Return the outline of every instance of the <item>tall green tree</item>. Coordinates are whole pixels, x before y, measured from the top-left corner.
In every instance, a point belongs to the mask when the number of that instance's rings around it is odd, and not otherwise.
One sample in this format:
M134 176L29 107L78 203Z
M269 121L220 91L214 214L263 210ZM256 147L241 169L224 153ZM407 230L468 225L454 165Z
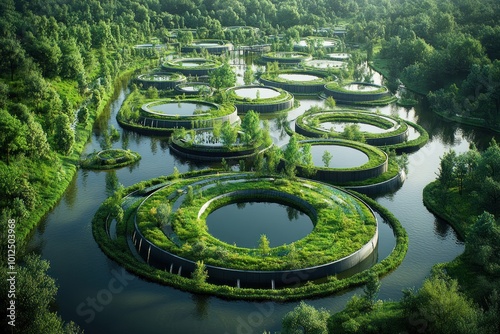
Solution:
M73 145L75 141L75 135L70 123L68 116L64 114L60 114L55 121L55 131L54 142L55 148L58 152L62 154L67 155L71 152Z
M209 75L209 82L211 86L217 89L223 88L230 87L234 86L236 82L236 74L231 67L226 61L223 65L212 71Z
M0 149L2 152L2 157L5 157L6 162L9 163L10 161L11 155L19 151L22 151L26 149L26 135L25 137L26 130L24 125L15 117L11 116L9 112L3 109L0 109Z
M262 135L262 131L260 125L260 119L259 114L252 110L247 112L243 118L241 125L241 129L243 133L242 138L243 142L247 145L256 142L260 140Z

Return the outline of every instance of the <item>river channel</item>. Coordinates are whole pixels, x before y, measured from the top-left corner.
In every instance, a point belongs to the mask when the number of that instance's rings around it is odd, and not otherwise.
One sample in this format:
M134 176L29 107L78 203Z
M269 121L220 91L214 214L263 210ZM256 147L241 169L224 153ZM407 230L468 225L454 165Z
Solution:
M141 154L142 160L136 165L108 172L79 170L60 202L41 223L33 234L29 247L51 262L49 274L56 279L59 289L57 300L58 311L65 321L74 321L88 333L261 333L265 330L273 332L280 330L282 317L299 303L231 301L213 297L201 296L146 281L123 271L119 265L106 257L99 248L92 235L91 220L98 207L112 192L118 183L129 186L140 181L171 173L175 165L181 172L208 167L203 163L195 163L180 159L170 153L167 139L139 135L120 129L115 117L128 91L125 81L118 88L113 101L94 127L94 132L84 154L100 150L99 142L101 131L111 124L123 134L121 140L113 145L117 148L128 148ZM435 179L440 157L450 149L465 153L472 141L483 149L493 136L487 132L465 128L440 120L421 104L417 108L405 109L393 105L380 108L382 114L395 115L418 123L429 131L431 139L426 146L409 156L409 175L403 186L395 193L377 197L377 201L389 209L399 219L409 235L409 249L402 265L381 280L380 298L384 300L399 300L403 289L421 286L434 264L450 261L463 252L464 246L452 228L429 212L422 203L422 190L426 184ZM361 288L336 295L308 300L309 304L335 312L341 310L354 294L361 294ZM382 226L379 244L379 257L385 257L395 243L389 228ZM319 99L300 99L300 106L289 113L288 119L292 121L310 107L325 103ZM286 137L281 138L273 120L271 120L272 137L280 144L287 141ZM238 71L242 72L244 65L238 65Z

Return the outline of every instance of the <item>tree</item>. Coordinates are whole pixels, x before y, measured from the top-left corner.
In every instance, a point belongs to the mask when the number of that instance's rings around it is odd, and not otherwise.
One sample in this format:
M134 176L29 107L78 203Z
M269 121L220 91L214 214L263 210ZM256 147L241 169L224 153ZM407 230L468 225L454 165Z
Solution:
M336 103L335 99L331 96L330 96L325 100L325 104L328 108L333 109L336 107Z
M489 274L496 274L500 273L500 261L497 255L500 250L500 246L498 243L500 236L500 228L495 221L495 218L492 214L485 212L477 217L476 221L470 230L467 236L466 245L464 254L470 263L480 266L483 270Z
M46 134L43 129L40 123L36 122L33 117L27 122L27 133L29 134L26 138L27 152L30 154L31 158L44 158L50 156L50 146L48 142Z
M60 62L60 73L61 77L76 80L82 80L86 82L86 78L85 69L80 51L74 38L69 38L71 39L61 41L60 47L62 54Z
M372 271L369 275L368 281L363 289L364 295L364 297L368 302L372 309L377 299L380 288L380 283L378 275L374 272Z
M11 154L26 149L26 139L25 135L26 131L22 123L16 118L10 115L8 111L0 109L0 149L5 155L7 163L9 163Z
M457 281L442 275L436 275L424 281L423 285L417 293L410 290L404 291L404 296L402 300L403 311L406 317L412 318L416 315L425 319L425 331L431 333L453 334L458 333L479 333L478 324L480 314L474 304L459 292ZM422 326L422 322L418 321L414 325Z
M454 170L456 158L456 153L452 150L448 151L450 152L445 153L440 162L439 171L437 175L441 185L443 189L448 189L452 184L454 180Z
M254 78L254 74L253 70L251 66L247 66L247 67L245 70L243 79L245 85L251 85L253 82Z
M54 140L55 148L60 154L68 155L71 151L75 140L74 136L74 132L71 127L70 122L68 116L64 114L60 114L55 121L55 136Z
M308 305L302 300L299 305L285 315L282 321L282 334L328 334L327 321L329 314L324 310L318 310L312 306Z
M285 167L287 174L292 178L295 174L295 170L296 166L300 163L301 157L301 152L299 146L298 141L295 135L292 135L288 144L285 149L283 154L285 161Z
M270 243L266 235L264 234L263 233L260 237L258 247L260 251L262 256L267 256L270 252Z
M230 149L235 142L236 142L238 133L236 128L231 125L229 121L227 121L223 123L221 130L221 139L223 146L229 149Z
M203 261L204 260L201 260L196 262L196 266L194 271L192 272L191 276L196 286L200 287L206 284L206 282L208 278L208 270L206 270L206 267Z
M266 166L268 173L273 174L277 173L278 166L281 158L283 155L283 153L277 146L273 145L270 149L266 151L265 156L266 154Z
M168 202L159 205L156 209L156 218L160 227L162 227L168 224L171 212L171 207Z
M221 66L209 73L209 82L211 86L217 89L234 86L236 82L236 75L227 61Z
M16 38L0 38L0 45L3 45L0 49L0 59L3 59L0 63L0 68L4 71L10 73L10 81L14 80L14 75L21 67L25 61L25 52L20 42Z
M328 168L330 164L330 162L333 156L328 150L325 150L322 156L322 160L323 162L325 167Z
M259 114L251 110L251 111L247 112L244 117L241 124L241 129L243 133L242 138L243 142L247 145L258 142L261 139L262 131L260 127L260 121Z
M15 331L21 333L37 333L78 334L83 332L73 323L65 324L57 314L50 311L55 306L55 299L58 289L54 279L47 274L49 267L49 262L41 259L38 255L29 255L24 258L23 264L17 268L16 283L16 297L15 301L16 311L16 323ZM7 270L5 265L0 270L0 285L3 291L9 291ZM2 298L2 308L6 309L9 307L7 298Z

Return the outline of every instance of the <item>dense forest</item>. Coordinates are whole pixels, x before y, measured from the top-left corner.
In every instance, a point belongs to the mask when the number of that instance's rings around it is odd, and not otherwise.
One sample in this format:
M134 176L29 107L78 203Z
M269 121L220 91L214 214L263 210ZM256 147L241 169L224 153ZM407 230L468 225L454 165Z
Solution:
M0 223L5 232L8 220L16 220L18 260L24 259L26 270L18 272L28 286L35 281L48 282L48 287L40 283L40 289L46 289L47 298L32 299L23 306L26 310L46 310L34 313L39 318L19 325L18 332L35 333L75 331L73 324L65 327L50 308L56 290L50 277L46 276L47 264L39 259L21 256L27 237L42 217L56 204L75 172L81 151L88 138L94 121L112 94L114 79L138 68L158 64L160 51L134 49L135 44L152 42L169 45L193 38L182 29L192 29L196 38L230 39L236 45L270 43L275 50L290 50L298 38L319 34L319 28L345 26L344 47L348 50L360 47L364 58L388 77L388 87L395 89L401 82L415 92L428 95L432 108L446 116L469 120L473 123L498 129L500 122L500 3L496 0L395 0L303 0L295 1L257 0L135 0L117 1L5 0L0 3ZM223 27L245 25L259 28L252 30L228 30ZM0 248L6 254L7 240L2 237ZM498 207L498 197L487 197L491 201ZM334 30L324 29L321 34L332 35ZM2 257L2 278L6 266Z

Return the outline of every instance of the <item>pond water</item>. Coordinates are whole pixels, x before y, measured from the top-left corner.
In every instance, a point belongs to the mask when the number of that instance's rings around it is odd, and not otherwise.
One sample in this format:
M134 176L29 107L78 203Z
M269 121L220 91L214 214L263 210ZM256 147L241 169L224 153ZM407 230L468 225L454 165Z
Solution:
M181 172L210 167L207 163L193 162L178 158L169 152L167 139L143 136L121 129L115 117L127 93L127 80L118 87L113 103L96 123L93 134L83 154L100 150L99 144L103 131L112 125L122 133L121 140L113 145L141 153L141 161L132 166L113 171L91 171L79 170L61 200L34 231L29 248L51 262L49 274L56 279L59 289L56 304L64 321L74 321L88 333L207 333L261 333L266 330L273 332L281 330L281 318L300 302L285 303L233 301L207 296L201 296L146 281L123 271L121 267L103 254L93 237L91 221L98 207L119 184L129 186L146 179L171 174L175 165ZM491 133L442 121L424 105L408 109L391 105L379 108L383 114L396 116L416 122L430 132L430 142L418 151L409 155L409 175L403 186L397 192L375 198L401 221L409 236L409 248L403 263L395 270L381 279L380 299L387 300L400 300L403 288L420 287L435 264L450 261L463 252L464 246L450 226L430 213L422 203L422 188L435 179L441 156L452 148L459 153L467 151L471 141L483 150L493 137ZM307 300L308 304L334 312L340 311L354 294L362 295L362 288L357 288L339 294ZM379 249L379 261L388 254L394 245L394 237L386 224L380 224ZM298 107L287 114L292 128L294 120L312 106L321 106L324 102L318 99L302 98ZM288 139L275 120L270 118L272 136L279 145L286 144ZM110 299L102 300L110 285L122 282ZM240 65L240 58L230 59L242 78L246 65ZM100 300L97 310L88 304L91 299ZM380 84L380 76L373 72L376 84ZM242 61L251 65L251 58Z
M322 41L321 45L324 47L332 47L337 45L337 42L332 40L322 40ZM302 40L296 45L303 47L307 47L308 45L308 44L307 40Z
M313 158L313 162L314 166L321 167L325 166L324 162L322 161L322 157L325 151L329 151L332 156L329 166L329 168L349 168L358 167L368 162L369 160L368 156L363 152L351 147L336 145L312 145L311 150Z
M176 65L179 65L185 67L196 67L200 66L205 63L201 61L198 62L194 61L179 61L181 62L176 62Z
M164 103L156 105L150 105L149 108L152 111L156 113L161 113L167 115L192 116L196 111L207 111L213 108L211 106L203 104L186 102L171 102L169 103Z
M213 46L217 46L221 45L221 44L214 42L202 42L198 43L193 43L193 45L198 46L209 47Z
M224 206L212 212L207 218L208 232L215 237L229 244L235 244L240 247L253 248L258 248L260 238L263 234L267 236L271 247L275 247L290 243L301 239L310 233L313 229L313 224L310 218L303 212L290 206L269 202L242 202Z
M368 92L378 90L380 87L368 85L360 84L350 84L342 87L344 88L344 89L352 91L363 91Z
M327 55L331 58L344 60L348 60L350 58L350 54L346 53L331 53Z
M318 77L318 76L306 74L279 74L278 77L285 80L292 81L299 81L297 82L306 81L313 81L321 78Z
M326 68L339 68L345 66L347 66L347 63L342 61L330 60L312 60L305 62L306 65L312 67L325 69Z
M172 76L168 75L154 74L148 74L150 75L145 75L140 77L140 79L150 81L168 81L172 80Z
M347 122L322 122L324 123L320 123L320 128L329 131L333 130L337 132L343 132L346 126L351 126L355 124L359 126L361 132L373 133L374 134L383 133L392 130L392 128L387 130L370 124L361 123Z
M257 88L256 87L252 87L250 88L238 88L233 90L236 95L241 98L257 99L257 95L260 99L272 98L276 97L280 95L280 92L270 88L261 87Z

